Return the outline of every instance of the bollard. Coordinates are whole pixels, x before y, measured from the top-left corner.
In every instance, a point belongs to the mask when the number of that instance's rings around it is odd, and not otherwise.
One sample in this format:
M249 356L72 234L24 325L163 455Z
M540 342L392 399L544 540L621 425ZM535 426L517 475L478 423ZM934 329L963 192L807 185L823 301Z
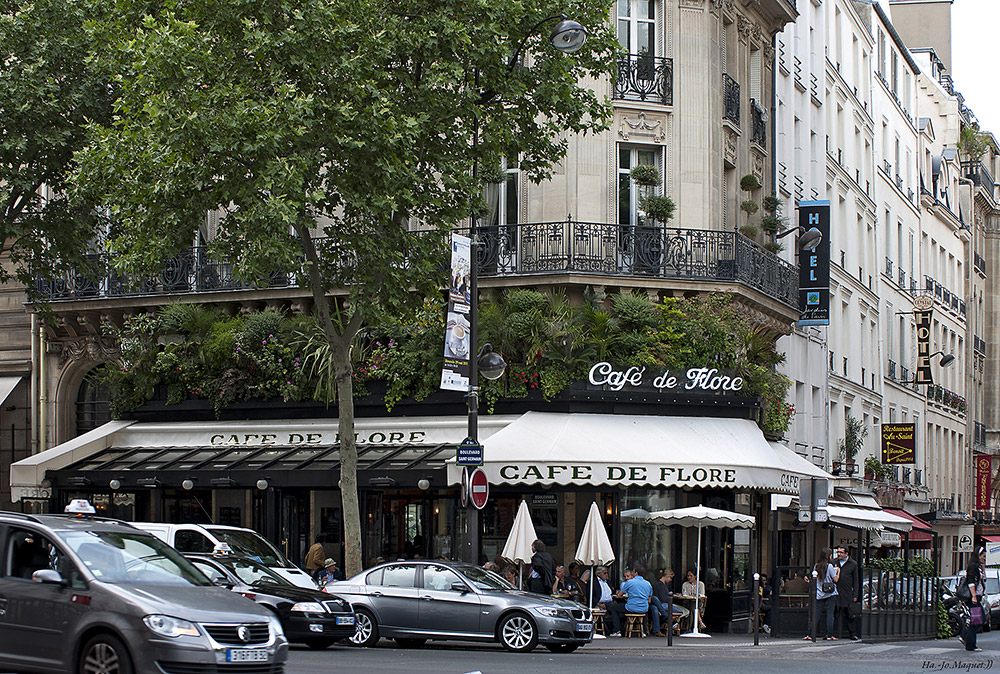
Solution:
M668 607L667 615L668 613L667 624L667 646L672 648L673 628L673 591L668 591Z
M759 626L760 618L759 614L760 608L760 592L759 588L760 574L756 572L753 575L753 582L752 586L753 596L753 624L754 646L759 646Z
M816 629L817 617L816 612L817 608L816 603L816 593L818 574L814 567L811 575L810 598L810 612L811 622L810 631L812 643L815 643L816 639Z

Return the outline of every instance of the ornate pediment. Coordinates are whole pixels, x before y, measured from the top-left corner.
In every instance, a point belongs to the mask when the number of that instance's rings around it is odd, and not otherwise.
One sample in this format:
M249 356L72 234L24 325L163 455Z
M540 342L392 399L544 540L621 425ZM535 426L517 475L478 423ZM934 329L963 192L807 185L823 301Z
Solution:
M666 114L647 113L643 111L632 113L621 111L618 115L617 122L618 134L621 139L628 142L644 142L656 144L661 144L665 143L666 125Z

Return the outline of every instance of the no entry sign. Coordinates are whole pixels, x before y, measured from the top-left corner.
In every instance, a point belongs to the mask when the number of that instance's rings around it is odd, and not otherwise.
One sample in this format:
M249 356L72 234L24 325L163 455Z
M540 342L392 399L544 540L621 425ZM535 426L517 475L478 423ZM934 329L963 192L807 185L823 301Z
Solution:
M472 472L470 479L470 497L474 506L480 510L484 507L488 500L489 488L489 484L485 473L482 469L478 468Z

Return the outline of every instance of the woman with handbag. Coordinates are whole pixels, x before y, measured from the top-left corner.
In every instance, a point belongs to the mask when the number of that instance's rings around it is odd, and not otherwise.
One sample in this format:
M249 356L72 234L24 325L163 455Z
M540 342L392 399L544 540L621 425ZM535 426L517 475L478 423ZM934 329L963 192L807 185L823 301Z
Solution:
M989 614L985 613L982 601L984 593L984 574L986 558L985 548L981 548L977 556L972 559L966 571L964 582L968 590L968 597L965 599L965 592L962 586L959 587L958 596L964 599L969 606L969 621L959 637L966 650L975 652L983 650L976 646L977 636Z
M816 632L819 632L820 619L825 616L825 640L838 640L833 634L834 624L834 611L836 603L837 591L836 584L839 578L840 568L831 563L832 553L831 548L823 548L814 567L814 575L816 579ZM803 640L810 640L812 636L808 635Z

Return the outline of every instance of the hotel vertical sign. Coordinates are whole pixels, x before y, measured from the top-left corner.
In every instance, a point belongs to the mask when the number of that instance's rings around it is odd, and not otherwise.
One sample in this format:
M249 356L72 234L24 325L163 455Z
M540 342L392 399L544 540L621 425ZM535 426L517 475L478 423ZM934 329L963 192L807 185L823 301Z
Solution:
M991 510L992 473L992 460L990 455L976 453L975 458L976 500L975 510Z
M915 374L915 383L929 385L933 384L931 369L930 337L932 325L932 318L933 298L925 296L919 296L914 299L914 319L916 331L916 340L917 352Z
M800 201L798 205L799 217L799 236L810 229L817 228L823 237L814 250L799 250L799 291L801 315L797 325L805 326L829 325L830 265L830 201Z

